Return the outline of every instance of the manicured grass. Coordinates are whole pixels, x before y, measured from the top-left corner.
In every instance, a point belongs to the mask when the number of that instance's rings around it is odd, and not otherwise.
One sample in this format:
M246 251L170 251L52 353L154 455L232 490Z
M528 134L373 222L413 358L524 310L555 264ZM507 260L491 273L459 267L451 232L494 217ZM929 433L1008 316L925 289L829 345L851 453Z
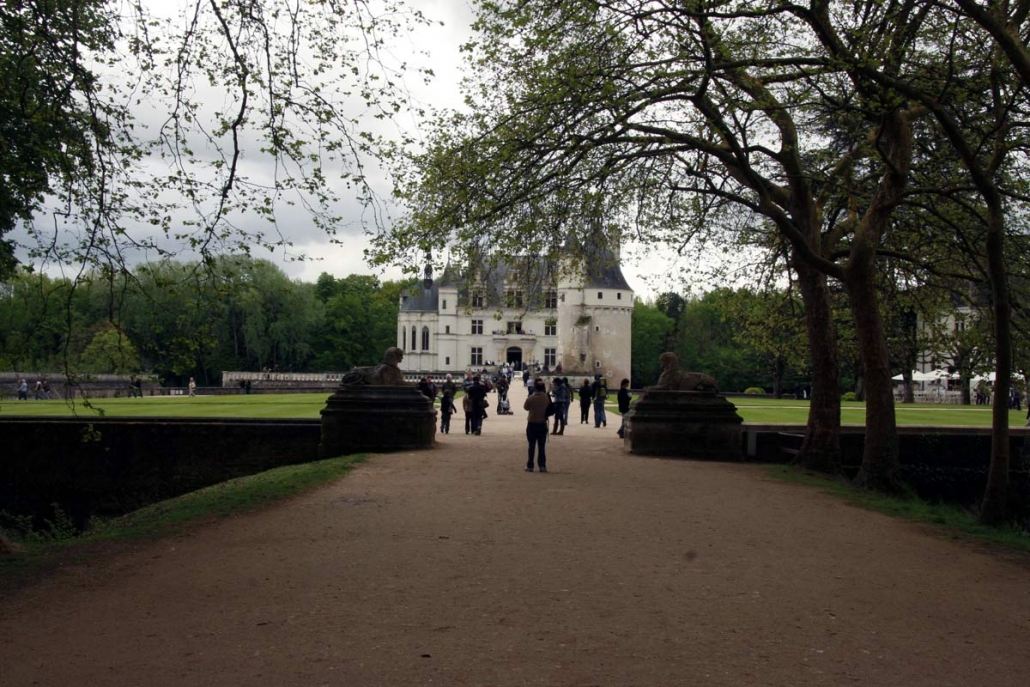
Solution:
M17 557L0 558L0 577L32 575L33 571L59 564L63 561L88 557L101 545L143 539L152 539L176 533L198 523L215 518L223 518L250 512L336 480L365 459L364 453L282 467L253 475L234 479L171 499L153 504L121 517L94 523L92 529L83 536L49 541L46 535L35 534L21 544L23 550ZM8 532L13 538L17 538L17 532Z
M200 396L159 396L139 398L103 398L84 403L80 400L73 403L60 400L42 401L5 401L0 407L0 415L61 416L152 417L258 418L301 418L318 419L331 392L318 393Z
M978 523L973 513L953 505L926 502L914 496L902 497L889 496L854 487L844 480L802 470L791 466L778 465L768 468L773 477L789 482L818 488L855 506L920 523L935 526L952 538L986 543L1030 554L1030 533L1013 526L997 528L987 527Z
M149 397L138 399L98 399L89 404L60 401L4 401L0 406L0 415L53 416L80 416L91 417L101 414L108 417L306 418L317 419L330 394L326 392L301 394L256 394L252 395ZM925 404L896 404L896 416L899 425L974 426L989 427L992 423L990 406L968 406ZM734 397L732 401L746 422L806 424L809 402L805 400ZM865 409L864 403L844 402L842 406L842 423L864 425ZM1023 426L1026 421L1025 411L1010 411L1010 426ZM614 400L605 406L608 412L618 415ZM455 401L460 413L460 392ZM496 404L491 398L491 408Z
M898 425L965 426L991 427L991 407L929 404L899 404L894 405ZM735 397L730 399L746 422L757 423L783 423L806 424L810 401L805 400ZM841 420L843 424L865 425L865 404L857 402L842 402ZM1026 421L1026 411L1009 411L1009 426L1023 426Z

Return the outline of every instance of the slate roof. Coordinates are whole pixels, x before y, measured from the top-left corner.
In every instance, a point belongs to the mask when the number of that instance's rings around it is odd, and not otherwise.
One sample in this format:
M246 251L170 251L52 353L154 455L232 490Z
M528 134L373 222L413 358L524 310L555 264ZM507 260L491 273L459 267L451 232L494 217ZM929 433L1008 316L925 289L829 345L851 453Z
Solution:
M481 278L484 292L485 307L500 307L504 305L504 293L509 276L515 270L521 270L523 278L519 280L524 286L524 307L530 309L542 307L543 293L556 282L556 271L540 260L527 256L517 256L485 269ZM410 290L403 292L404 299L400 307L400 312L438 312L440 300L439 292L442 287L457 288L460 302L467 302L469 295L468 281L458 270L448 265L439 279L427 291L420 283ZM599 289L632 290L622 273L620 264L611 250L594 246L583 251L587 267L584 288Z

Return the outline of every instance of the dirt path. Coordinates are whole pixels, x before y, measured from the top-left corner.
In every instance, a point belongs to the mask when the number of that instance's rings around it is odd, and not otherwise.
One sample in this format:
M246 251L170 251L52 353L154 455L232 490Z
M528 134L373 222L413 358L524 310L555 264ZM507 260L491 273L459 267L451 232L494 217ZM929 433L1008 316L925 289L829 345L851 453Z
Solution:
M524 415L488 418L480 438L452 432L433 451L377 456L336 484L262 513L230 520L38 584L6 605L0 614L0 685L147 685L513 685L821 685L1011 687L1030 685L1030 569L880 515L851 508L826 495L769 479L764 467L628 457L614 435L617 418L605 430L577 424L576 408L567 434L549 441L549 474L524 473Z

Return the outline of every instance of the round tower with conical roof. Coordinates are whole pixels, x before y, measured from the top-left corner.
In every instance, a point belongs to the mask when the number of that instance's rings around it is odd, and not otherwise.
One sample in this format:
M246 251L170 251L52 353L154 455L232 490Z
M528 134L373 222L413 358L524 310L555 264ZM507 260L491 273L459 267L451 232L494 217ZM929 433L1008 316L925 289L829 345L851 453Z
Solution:
M577 264L561 270L562 278L558 284L558 357L567 376L593 376L599 373L607 376L609 389L617 389L622 378L631 379L631 355L633 292L622 273L617 251L607 248L599 241L577 253L583 256Z

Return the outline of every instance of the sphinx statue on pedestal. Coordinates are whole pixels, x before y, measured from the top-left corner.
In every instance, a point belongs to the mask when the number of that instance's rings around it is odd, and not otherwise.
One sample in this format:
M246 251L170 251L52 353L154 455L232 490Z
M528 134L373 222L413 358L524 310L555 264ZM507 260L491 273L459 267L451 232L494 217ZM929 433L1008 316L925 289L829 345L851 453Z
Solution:
M699 459L740 460L743 454L741 419L732 403L718 394L719 388L714 378L706 374L681 370L675 353L665 352L658 358L663 370L656 385L647 387L625 415L624 446L630 453Z
M326 406L321 412L322 421L321 440L318 450L319 458L325 458L365 451L379 452L417 449L431 447L435 441L436 414L432 402L423 395L413 383L406 382L399 365L403 358L403 350L391 346L385 351L383 364L376 366L354 368L343 375L338 390L328 398Z
M356 367L344 374L341 379L341 385L350 386L405 386L412 385L404 380L403 372L399 369L399 364L403 359L403 350L397 347L390 347L385 351L383 363L377 366L363 367Z
M680 368L676 354L671 352L666 352L661 354L659 361L663 371L656 384L648 389L676 391L700 391L719 392L718 386L715 379L709 375L702 373L685 371Z

